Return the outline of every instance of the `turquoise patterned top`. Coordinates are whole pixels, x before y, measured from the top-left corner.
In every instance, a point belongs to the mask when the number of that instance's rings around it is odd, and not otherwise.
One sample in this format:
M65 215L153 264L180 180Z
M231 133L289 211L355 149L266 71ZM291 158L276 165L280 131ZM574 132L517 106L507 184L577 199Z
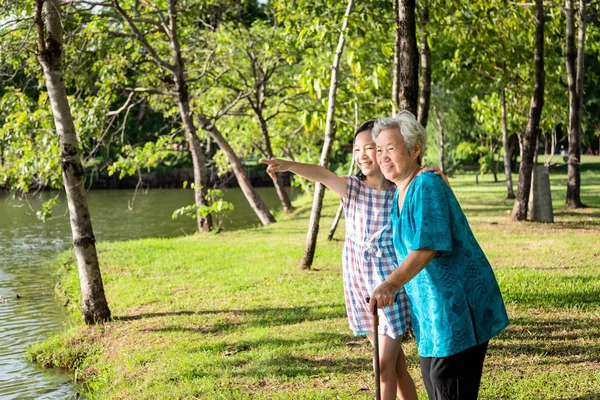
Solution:
M411 251L421 249L437 250L436 257L405 286L408 297L419 354L424 357L446 357L487 341L504 329L509 323L503 300L492 268L478 244L452 191L435 173L422 173L413 180L407 191L401 214L398 216L398 190L394 196L392 214L393 240L398 259L401 263Z

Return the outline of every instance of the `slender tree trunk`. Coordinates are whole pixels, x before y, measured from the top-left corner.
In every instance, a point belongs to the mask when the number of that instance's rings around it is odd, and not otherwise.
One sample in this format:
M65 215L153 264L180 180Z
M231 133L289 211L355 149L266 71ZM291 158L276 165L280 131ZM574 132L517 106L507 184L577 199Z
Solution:
M339 205L327 238L328 241L332 241L334 235L340 220L343 209L343 204L341 200ZM356 102L354 103L355 117L355 129L358 129L359 123L358 103ZM349 176L353 174L355 159L352 154L351 163L348 172Z
M334 119L336 100L336 96L338 81L339 64L345 41L344 35L348 24L348 19L354 4L354 0L349 0L347 8L344 16L338 43L331 68L332 73L331 77L326 121L325 138L319 163L320 166L326 167L329 161L330 150L334 140L336 129ZM312 207L306 241L305 251L300 266L301 269L310 269L313 262L320 219L325 186L317 182L315 185Z
M217 127L202 114L198 114L198 118L201 128L208 132L228 159L240 187L251 207L260 220L263 225L268 225L276 221L271 214L268 208L254 189L244 170L243 166L239 158Z
M578 47L576 51L575 47L574 32L574 0L565 0L566 20L566 67L568 80L569 96L568 171L567 183L566 204L568 208L579 208L584 207L580 198L581 168L581 147L582 129L581 122L582 112L583 78L584 47L585 39L585 1L580 0L578 39Z
M64 83L63 68L63 31L60 10L60 2L56 0L35 0L36 12L35 20L38 48L37 55L42 68L56 128L60 140L62 173L68 205L70 222L77 261L82 298L82 316L87 325L110 320L111 314L106 299L97 255L93 230L84 187L84 174L73 120Z
M340 201L340 204L337 211L335 216L327 238L328 241L332 241L334 235L342 215L343 209L343 205ZM348 175L352 175L352 173L354 168L355 160L353 156L351 162L348 173Z
M170 38L169 36L174 62L174 69L173 74L178 96L178 105L189 147L192 157L194 176L195 203L199 208L207 203L206 197L207 191L207 170L201 144L197 135L197 131L189 104L189 93L187 83L185 77L185 67L178 39L177 11L175 5L175 0L169 0L168 7ZM197 214L197 227L199 232L208 232L212 227L212 221L210 215L203 217Z
M519 171L518 192L512 214L513 219L518 220L526 220L528 209L529 196L531 188L534 148L537 144L537 137L539 134L539 126L544 100L544 87L545 81L544 60L544 17L543 0L535 0L536 6L535 54L535 76L534 89L531 101L527 126L523 140L521 161Z
M445 150L445 143L444 130L436 103L433 103L433 106L436 117L437 124L440 132L439 145L439 168L443 174L445 170L444 166L445 160L444 154Z
M490 151L491 161L492 166L492 170L494 178L494 182L498 182L498 176L497 178L498 172L498 162L497 158L495 161L494 157L495 153L495 148L491 142L489 147Z
M410 111L413 115L417 115L418 101L418 90L419 86L418 79L418 51L416 37L415 6L415 0L398 0L398 6L400 26L400 78L401 82L400 103L399 105L401 109Z
M421 84L418 117L418 121L423 127L427 128L428 117L430 108L431 88L431 78L432 74L430 49L428 43L428 38L427 25L429 21L429 14L428 1L425 0L421 14L421 18L423 26L423 34L421 38Z
M502 142L504 150L503 149L504 166L505 178L507 189L507 199L515 199L515 194L513 188L511 165L510 149L508 141L507 122L506 101L505 94L505 90L503 87L501 90L502 124Z
M395 22L394 27L394 52L393 56L392 85L392 114L395 114L400 106L400 45L401 47L400 38L400 23L398 5L398 0L392 0L394 19Z
M536 144L534 148L534 164L535 166L538 162L539 150L539 141L540 137L542 134L542 132L540 132L536 140Z
M274 183L275 189L283 209L286 214L289 214L293 209L290 199L285 190L283 180L281 174L277 174L277 179ZM255 110L258 116L264 141L267 154L270 157L274 157L269 134L268 129L267 122L259 111Z

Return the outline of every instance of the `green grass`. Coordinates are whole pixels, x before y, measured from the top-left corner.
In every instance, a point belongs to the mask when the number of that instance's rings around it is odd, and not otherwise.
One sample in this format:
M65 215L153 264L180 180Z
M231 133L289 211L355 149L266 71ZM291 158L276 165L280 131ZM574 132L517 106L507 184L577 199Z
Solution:
M86 327L76 321L63 333L29 349L31 359L43 365L71 369L79 389L89 399L371 399L373 392L370 348L365 339L351 336L345 314L341 273L342 226L338 227L337 240L328 243L325 238L339 201L331 193L327 193L314 269L300 272L297 265L302 255L311 199L304 197L296 201L296 214L268 227L219 234L101 244L99 250L106 292L115 321L102 326ZM567 175L558 170L551 175L556 224L545 224L511 221L503 182L495 183L491 175L480 176L480 185L474 185L474 176L459 176L450 181L479 241L495 269L508 308L511 325L490 343L481 390L480 399L600 399L600 167L586 163L582 175L582 200L593 208L578 210L563 209ZM56 262L61 280L59 289L75 310L80 295L73 254L65 252ZM425 399L414 340L404 346L421 399Z

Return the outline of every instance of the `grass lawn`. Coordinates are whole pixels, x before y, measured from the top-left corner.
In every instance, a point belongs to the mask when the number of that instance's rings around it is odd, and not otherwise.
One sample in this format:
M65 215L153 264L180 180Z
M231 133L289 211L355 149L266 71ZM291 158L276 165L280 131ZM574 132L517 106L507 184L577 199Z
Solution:
M341 262L343 224L332 243L325 239L339 200L327 193L314 269L302 272L297 267L303 251L311 199L302 196L296 203L296 213L271 226L239 231L174 238L100 244L99 252L108 301L115 321L101 326L84 327L76 314L64 332L30 349L31 359L45 366L72 369L80 391L89 399L370 399L373 395L371 349L366 339L354 337L347 327L342 289ZM478 240L495 269L512 324L490 343L481 390L480 399L600 399L600 157L584 158L582 178L582 201L593 208L573 211L563 209L567 176L558 166L551 175L556 224L544 224L510 221L512 201L506 200L504 182L494 183L491 175L480 176L476 186L474 176L464 175L450 180ZM58 289L74 308L80 297L74 255L65 252L55 263L61 280ZM405 345L410 370L422 399L427 399L420 376L416 346L413 339Z

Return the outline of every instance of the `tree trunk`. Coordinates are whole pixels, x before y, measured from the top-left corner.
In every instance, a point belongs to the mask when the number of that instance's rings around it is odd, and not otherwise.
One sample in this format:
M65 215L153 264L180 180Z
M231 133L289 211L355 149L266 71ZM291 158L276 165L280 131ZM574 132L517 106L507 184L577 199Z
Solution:
M549 168L546 166L540 165L536 165L533 170L532 187L529 200L530 221L534 222L554 223L553 215L551 191L550 187Z
M394 27L394 46L392 78L392 115L395 114L400 106L400 45L400 24L398 6L398 0L392 0L394 19L395 22Z
M174 62L174 69L173 73L178 99L178 105L189 147L192 157L194 176L195 204L199 207L206 205L207 181L207 170L201 144L197 135L197 130L194 124L192 113L189 106L189 93L187 83L185 77L185 66L181 53L181 49L178 41L177 24L177 13L174 0L169 0L168 4L169 28L171 32L169 36ZM206 217L201 217L197 214L197 227L199 232L208 232L212 227L212 221L210 215Z
M504 150L503 149L504 166L505 178L507 189L507 199L515 199L515 196L513 188L511 165L510 149L508 140L507 123L506 101L505 96L505 90L503 87L501 90L502 124L502 142Z
M537 144L537 137L539 133L539 126L544 100L544 81L545 77L544 64L544 12L542 0L535 0L536 6L535 55L534 53L535 63L535 78L533 94L531 100L528 121L522 144L522 153L519 171L518 192L512 213L513 220L526 220L527 216L529 196L531 187L534 148Z
M275 189L283 209L286 214L289 214L293 209L289 197L285 191L284 186L283 179L281 174L277 174L277 179L274 183ZM267 122L259 111L255 110L258 116L264 141L267 154L270 157L274 157L274 155L271 144L270 137L268 131Z
M353 9L354 0L349 0L347 8L344 16L339 38L338 43L331 68L332 74L330 84L326 122L325 137L319 164L324 167L328 165L330 151L335 137L336 128L334 122L334 117L336 101L336 96L338 80L339 64L345 41L344 34L347 28L349 15ZM300 266L301 269L310 269L313 262L315 250L324 193L324 186L317 182L315 185L312 207L306 241L305 251Z
M225 138L214 124L204 115L198 113L198 118L201 128L208 132L228 159L240 187L251 207L260 220L263 225L268 225L276 221L268 208L254 189L244 170L242 163Z
M439 147L439 167L441 172L444 173L444 154L445 142L443 126L440 118L438 109L436 103L433 103L433 106L436 117L437 124L440 132Z
M335 216L327 238L328 241L332 241L334 235L340 220L342 212L343 212L343 205L340 201L340 204L337 211ZM355 161L354 157L352 157L351 163L349 168L348 175L352 175L353 170Z
M418 53L416 37L415 6L415 0L398 0L398 6L400 33L400 78L401 82L400 103L399 105L401 109L410 111L413 115L417 115L418 101L418 90L419 86L418 79Z
M566 202L567 208L579 208L584 207L580 198L581 170L580 162L581 160L581 150L582 128L581 124L582 110L584 45L585 41L585 1L580 1L579 18L578 43L578 47L576 52L574 37L574 7L573 0L565 0L566 22L566 68L568 81L569 101L568 168Z
M334 235L340 220L343 209L343 204L340 200L340 205L339 205L327 238L328 241L332 241ZM358 129L359 123L358 103L356 102L354 103L355 117L355 129ZM350 165L348 173L349 176L353 175L355 160L354 156L352 156Z
M495 160L494 158L496 148L491 144L489 145L491 160L492 170L494 178L494 182L497 183L498 181L498 176L497 178L498 172L498 159Z
M423 34L421 38L421 84L419 105L418 116L418 120L421 125L426 128L427 126L430 107L431 87L431 78L432 74L431 65L431 56L428 41L427 25L429 21L429 16L428 1L425 0L421 16L423 27Z
M106 299L97 255L93 230L84 188L84 175L75 128L64 83L63 70L63 31L60 10L60 2L56 0L35 0L36 12L35 19L38 49L37 55L42 68L56 128L60 141L62 173L69 211L70 222L77 261L82 298L82 315L86 324L93 324L110 320L111 314Z

